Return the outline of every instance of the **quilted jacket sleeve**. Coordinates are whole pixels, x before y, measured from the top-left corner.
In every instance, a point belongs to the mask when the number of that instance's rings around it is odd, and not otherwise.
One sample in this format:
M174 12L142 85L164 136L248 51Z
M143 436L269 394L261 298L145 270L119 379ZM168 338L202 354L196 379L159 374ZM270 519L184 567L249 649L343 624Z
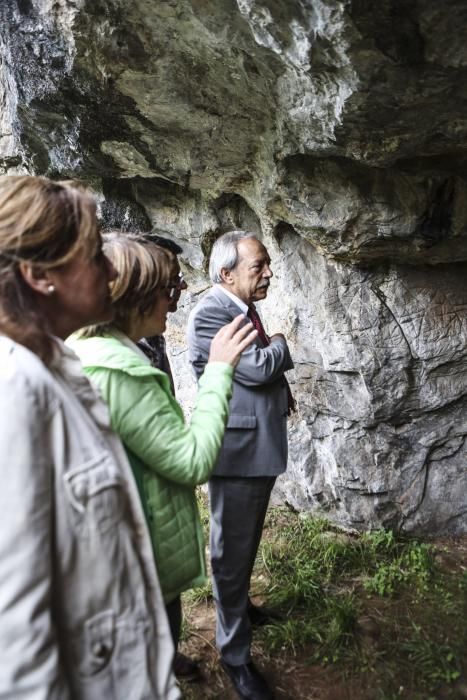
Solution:
M41 400L40 393L35 391L25 377L12 368L3 366L0 372L0 451L2 457L2 485L0 491L0 696L3 700L67 700L70 696L60 667L58 645L51 613L52 599L53 543L53 464L48 438L52 409L51 404Z
M200 385L190 425L185 424L181 413L173 399L163 388L154 376L135 377L122 371L103 368L94 368L88 373L98 386L109 407L113 427L124 443L148 468L167 479L186 486L193 486L208 481L221 444L228 415L228 409L231 393L233 369L225 363L212 362L208 364Z

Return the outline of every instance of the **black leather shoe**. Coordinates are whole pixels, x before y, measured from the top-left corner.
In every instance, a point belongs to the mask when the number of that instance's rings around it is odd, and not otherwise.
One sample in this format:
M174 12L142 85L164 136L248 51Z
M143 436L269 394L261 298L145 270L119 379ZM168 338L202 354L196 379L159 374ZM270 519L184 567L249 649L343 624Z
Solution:
M259 627L269 624L273 624L276 622L280 621L281 618L279 614L267 608L255 606L251 601L249 601L247 610L248 616L250 620L251 625Z
M173 669L175 674L178 679L188 682L199 682L203 680L203 675L199 663L188 657L180 652L176 651L173 663Z
M274 696L266 681L256 668L252 662L238 666L232 666L221 659L220 664L229 677L233 684L237 693L242 700L273 700Z

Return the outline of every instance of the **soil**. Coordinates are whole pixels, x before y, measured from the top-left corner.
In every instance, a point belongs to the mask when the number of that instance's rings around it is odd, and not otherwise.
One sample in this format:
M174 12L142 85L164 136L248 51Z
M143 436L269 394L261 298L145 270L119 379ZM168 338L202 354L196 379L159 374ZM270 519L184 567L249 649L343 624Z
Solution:
M304 651L296 655L290 654L277 655L272 658L263 654L260 644L253 640L252 656L273 690L276 700L377 700L381 700L381 694L377 693L369 676L366 684L364 673L349 679L343 679L340 669L336 665L323 666L310 663L310 652ZM215 642L215 612L212 600L184 607L189 637L181 644L180 651L200 661L204 679L198 683L181 683L184 700L239 700L229 680L220 667ZM447 571L460 573L467 570L467 536L453 539L443 538L431 542L436 548L437 563ZM378 635L377 622L379 614L388 615L387 599L372 597L359 623L359 631L369 644ZM467 700L467 677L463 676L455 682L439 689L436 693L416 694L417 700ZM400 686L398 692L382 700L413 700L414 693ZM264 582L252 580L252 590L264 587ZM258 606L265 602L261 596L252 596L253 602ZM391 603L390 614L398 616L397 603ZM400 600L400 614L404 615L404 601Z
M308 664L306 655L291 657L276 658L272 661L264 659L260 648L253 643L252 655L257 665L273 689L276 700L362 700L370 697L360 688L353 688L348 683L344 684L338 674L330 669ZM194 630L189 640L181 645L181 651L189 656L200 660L204 679L199 683L183 684L183 697L187 700L239 700L227 677L219 666L217 652L214 639L215 623L215 612L212 604L202 604L190 611L189 621ZM255 604L261 602L255 597Z

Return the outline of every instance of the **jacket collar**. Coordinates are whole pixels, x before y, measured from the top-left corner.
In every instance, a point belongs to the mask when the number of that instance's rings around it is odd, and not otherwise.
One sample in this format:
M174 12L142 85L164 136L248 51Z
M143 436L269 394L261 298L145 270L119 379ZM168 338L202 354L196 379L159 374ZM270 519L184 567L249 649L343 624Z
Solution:
M84 368L103 368L122 371L133 376L147 376L154 375L168 377L165 373L153 367L135 351L115 335L109 333L104 336L95 336L87 338L80 338L72 335L65 343L78 355Z
M222 307L227 308L236 316L242 312L238 304L232 300L230 296L226 294L224 290L219 287L218 285L214 285L208 293L207 296L215 299Z
M227 289L221 285L216 285L215 288L228 298L238 309L238 310L246 315L248 311L248 305L242 300L232 293Z

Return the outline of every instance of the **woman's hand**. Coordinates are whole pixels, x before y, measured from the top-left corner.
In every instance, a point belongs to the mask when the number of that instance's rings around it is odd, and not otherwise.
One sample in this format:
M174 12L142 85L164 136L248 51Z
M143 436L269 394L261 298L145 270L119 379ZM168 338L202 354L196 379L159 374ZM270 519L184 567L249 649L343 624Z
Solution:
M214 337L211 343L210 352L208 361L218 361L227 363L234 367L238 364L241 354L245 348L249 346L253 340L257 337L258 333L253 327L251 322L244 323L246 318L244 314L240 314L231 322L220 329Z

